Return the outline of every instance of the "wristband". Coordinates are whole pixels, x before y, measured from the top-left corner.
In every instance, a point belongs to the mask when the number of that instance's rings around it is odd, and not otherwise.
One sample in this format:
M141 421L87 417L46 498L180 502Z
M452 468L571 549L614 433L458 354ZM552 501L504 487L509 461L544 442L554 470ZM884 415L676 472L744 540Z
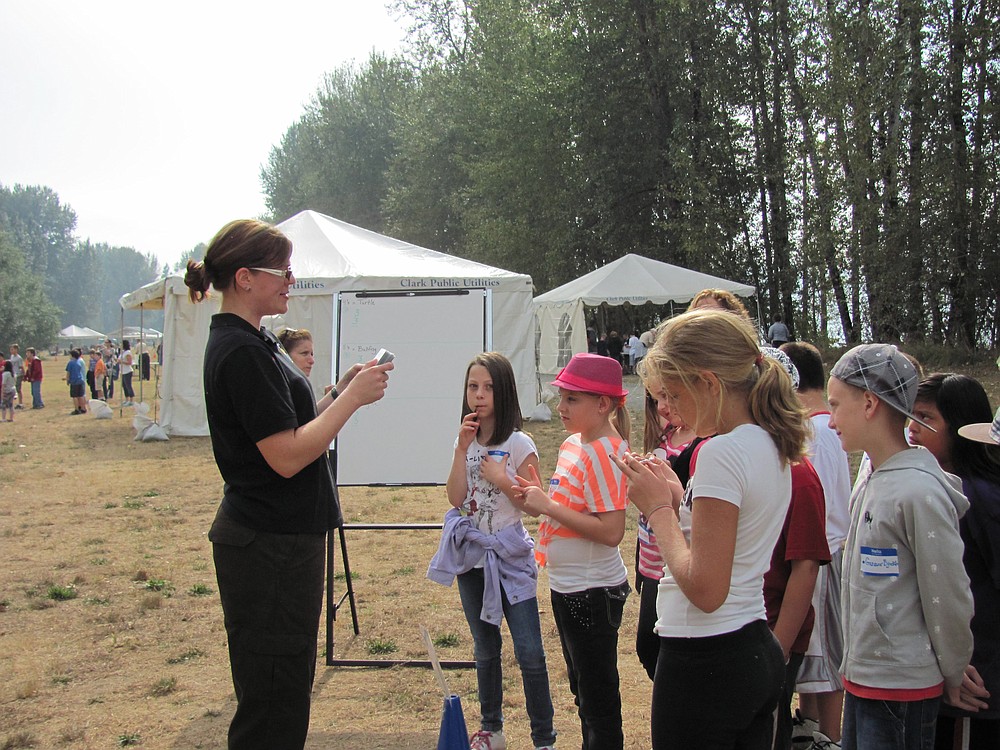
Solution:
M665 508L672 508L672 505L668 504L663 504L658 506L657 506L651 511L646 515L646 520L648 524L652 517L656 512Z

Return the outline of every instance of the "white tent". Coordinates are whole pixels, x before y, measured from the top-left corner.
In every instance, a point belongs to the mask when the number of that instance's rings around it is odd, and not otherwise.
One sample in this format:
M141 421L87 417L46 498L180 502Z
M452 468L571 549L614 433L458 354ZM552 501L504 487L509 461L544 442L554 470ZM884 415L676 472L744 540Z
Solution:
M313 211L305 211L277 225L293 244L292 264L297 281L290 291L288 313L265 323L275 331L286 326L308 328L314 337L316 361L312 377L319 396L334 367L339 296L348 292L412 292L434 290L489 289L493 348L507 355L514 368L522 410L527 413L536 403L537 389L533 345L532 283L530 277L444 254L363 229ZM161 424L169 435L208 435L202 383L202 364L211 315L217 312L221 296L216 294L198 305L191 302L181 276L169 276L121 297L122 308L164 309L163 364L160 378ZM461 384L444 407L457 425ZM447 445L441 454L451 456Z
M606 303L610 305L686 304L701 290L709 288L722 289L746 298L755 294L754 287L705 274L633 254L628 254L619 259L539 296L534 299L537 327L538 369L540 373L555 374L566 364L574 353L587 351L586 325L584 307Z
M69 348L78 348L85 349L104 341L105 335L88 327L74 325L70 325L58 332L57 337L58 343L60 347Z

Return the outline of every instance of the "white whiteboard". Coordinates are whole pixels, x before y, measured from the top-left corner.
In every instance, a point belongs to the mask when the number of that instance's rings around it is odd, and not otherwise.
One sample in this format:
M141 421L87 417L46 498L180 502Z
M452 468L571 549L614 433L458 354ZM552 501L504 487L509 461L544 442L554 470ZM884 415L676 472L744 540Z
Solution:
M381 347L396 354L386 394L382 400L358 410L343 428L335 443L335 467L337 485L441 485L446 482L453 456L453 447L460 421L465 371L472 356L492 348L490 291L482 288L425 292L341 292L338 300L337 372L345 372L353 363L370 361Z

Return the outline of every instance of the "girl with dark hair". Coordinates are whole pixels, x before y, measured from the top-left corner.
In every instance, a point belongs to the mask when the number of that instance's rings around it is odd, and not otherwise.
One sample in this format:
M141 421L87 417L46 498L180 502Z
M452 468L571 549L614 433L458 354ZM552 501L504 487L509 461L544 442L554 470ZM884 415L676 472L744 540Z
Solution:
M430 578L448 584L457 572L462 606L473 637L481 715L480 728L470 739L471 750L503 750L506 746L503 730L503 691L500 618L506 618L521 673L533 744L535 748L551 748L555 740L552 706L537 603L537 567L533 558L533 542L522 524L519 504L514 502L515 475L538 469L537 449L531 438L521 430L522 422L512 365L502 354L491 352L477 355L467 367L462 407L462 418L446 492L453 508L447 516L442 549L463 528L464 565L450 568L442 553L431 563Z
M975 750L1000 749L1000 629L997 625L1000 620L1000 447L990 439L982 442L962 436L967 425L990 422L992 413L988 397L981 384L973 378L956 373L933 373L920 383L914 408L914 415L937 431L932 431L912 420L909 427L910 443L924 447L934 455L943 470L956 474L962 481L963 491L970 503L970 508L958 523L965 546L963 561L971 583L975 612L971 622L974 644L971 663L966 672L966 680L985 687L989 692L988 707L973 714L942 703L936 727L935 749L946 750L960 746ZM968 719L968 744L954 744L956 732L961 730Z
M356 409L383 397L392 363L379 366L373 360L360 368L334 403L318 415L311 385L270 332L260 326L263 316L287 313L289 290L295 280L290 265L291 243L278 229L261 221L239 220L226 225L210 243L203 262L189 261L185 281L195 302L206 298L210 285L223 295L219 313L213 316L204 362L205 399L214 454L225 484L222 502L209 533L225 620L237 707L229 729L228 746L231 750L302 750L308 730L311 692L315 672L319 618L322 607L327 531L343 523L327 448Z

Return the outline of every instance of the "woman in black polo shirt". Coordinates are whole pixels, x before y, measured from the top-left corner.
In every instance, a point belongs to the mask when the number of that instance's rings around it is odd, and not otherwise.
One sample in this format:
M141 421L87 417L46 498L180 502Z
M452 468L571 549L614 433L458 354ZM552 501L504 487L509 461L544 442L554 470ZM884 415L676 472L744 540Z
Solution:
M383 397L392 363L377 367L372 361L339 382L335 401L319 415L310 384L270 332L260 327L261 317L287 312L289 287L295 282L290 265L291 243L277 228L262 222L241 219L227 224L210 243L203 263L189 261L185 278L192 300L201 301L211 286L222 294L221 311L213 317L204 363L205 397L215 459L225 483L222 503L209 533L226 624L237 709L229 730L229 748L302 749L306 739L323 593L326 533L343 523L327 451L329 445L356 409Z

